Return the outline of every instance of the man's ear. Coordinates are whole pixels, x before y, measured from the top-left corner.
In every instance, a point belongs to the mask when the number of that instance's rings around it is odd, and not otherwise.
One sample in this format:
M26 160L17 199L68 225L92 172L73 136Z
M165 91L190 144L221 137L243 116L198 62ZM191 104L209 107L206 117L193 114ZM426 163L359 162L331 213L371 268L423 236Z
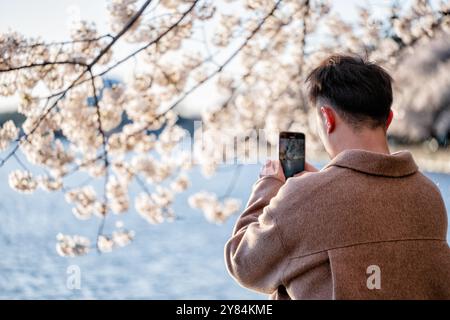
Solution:
M327 130L327 134L329 134L333 132L335 128L336 118L335 114L332 108L325 106L324 106L320 108L320 110L324 119L326 128Z
M392 108L389 113L388 120L387 118L386 125L386 130L388 129L393 119L394 114L393 113Z

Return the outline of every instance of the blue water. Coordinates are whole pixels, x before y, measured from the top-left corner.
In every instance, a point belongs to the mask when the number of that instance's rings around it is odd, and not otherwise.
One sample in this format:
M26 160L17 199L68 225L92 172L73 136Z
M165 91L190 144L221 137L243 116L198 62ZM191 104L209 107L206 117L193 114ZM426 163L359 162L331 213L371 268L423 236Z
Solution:
M174 222L155 226L148 224L133 211L119 217L127 227L136 231L136 239L130 246L102 255L92 253L87 256L75 258L64 258L57 255L55 249L55 235L59 232L70 234L79 234L94 238L99 221L95 218L87 221L80 221L73 217L70 206L66 204L62 193L49 193L38 191L31 195L18 194L8 187L7 178L9 171L17 166L12 161L0 170L0 298L53 299L140 299L264 299L265 297L240 287L228 275L223 263L223 247L231 232L236 216L220 227L206 222L201 213L187 206L187 193L181 194L175 205L175 210L180 219ZM233 174L233 168L226 168L211 180L204 179L195 169L191 174L194 184L190 192L203 189L223 194ZM231 196L241 198L244 205L259 170L259 166L246 166L242 170ZM450 208L450 176L442 174L427 174L431 179L437 183L445 199L447 208ZM67 268L71 265L77 265L81 271L81 289L71 291L67 286ZM109 216L106 225L106 230L110 230L118 216Z

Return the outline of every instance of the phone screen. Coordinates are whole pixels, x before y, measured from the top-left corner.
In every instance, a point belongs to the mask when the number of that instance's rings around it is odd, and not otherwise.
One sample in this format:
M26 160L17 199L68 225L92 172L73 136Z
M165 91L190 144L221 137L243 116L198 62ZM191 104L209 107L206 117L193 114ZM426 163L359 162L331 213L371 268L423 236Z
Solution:
M279 139L279 159L283 168L284 173L286 178L291 177L300 172L304 171L305 163L305 136L303 133L291 132L281 132Z

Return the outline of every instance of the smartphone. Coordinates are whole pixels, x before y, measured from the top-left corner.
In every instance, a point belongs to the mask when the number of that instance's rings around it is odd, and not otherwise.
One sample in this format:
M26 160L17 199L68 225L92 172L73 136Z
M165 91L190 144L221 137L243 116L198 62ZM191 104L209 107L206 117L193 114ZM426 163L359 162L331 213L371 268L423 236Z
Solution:
M281 163L285 177L287 178L291 177L300 172L304 171L305 167L305 136L303 133L295 132L281 132L279 136L279 159Z

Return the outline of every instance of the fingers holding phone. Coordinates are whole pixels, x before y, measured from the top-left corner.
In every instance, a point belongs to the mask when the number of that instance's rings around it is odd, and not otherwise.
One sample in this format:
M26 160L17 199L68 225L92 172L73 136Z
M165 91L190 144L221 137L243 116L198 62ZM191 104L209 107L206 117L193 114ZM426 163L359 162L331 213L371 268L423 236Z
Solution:
M293 132L281 132L279 138L279 160L268 160L261 170L260 177L267 176L272 176L284 182L287 178L301 175L306 172L314 172L319 171L313 166L305 161L305 136L303 133Z
M305 161L305 170L294 175L294 177L298 177L308 172L318 172L319 170L309 163Z
M260 177L268 176L272 176L284 182L286 180L281 164L279 160L268 160L261 170L260 173Z

